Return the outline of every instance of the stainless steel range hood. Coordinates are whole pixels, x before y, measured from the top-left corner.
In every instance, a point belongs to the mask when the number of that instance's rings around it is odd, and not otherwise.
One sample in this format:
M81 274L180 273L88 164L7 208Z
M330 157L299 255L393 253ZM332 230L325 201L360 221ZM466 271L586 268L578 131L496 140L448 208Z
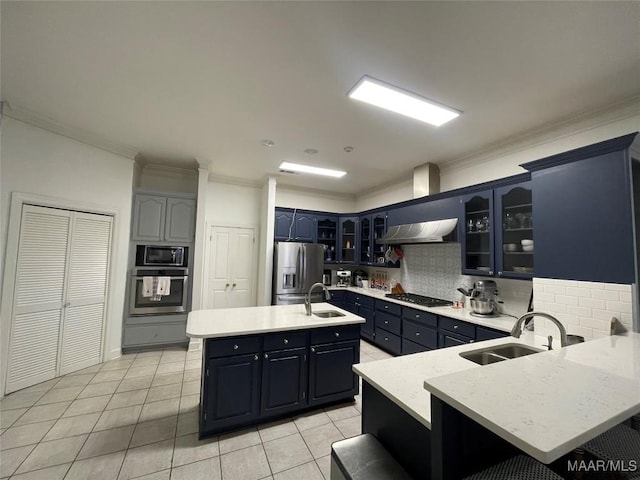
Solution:
M398 245L403 244L429 243L442 242L444 237L451 233L455 228L457 224L457 218L448 219L395 226L389 228L386 234L381 238L376 240L376 244L394 244Z

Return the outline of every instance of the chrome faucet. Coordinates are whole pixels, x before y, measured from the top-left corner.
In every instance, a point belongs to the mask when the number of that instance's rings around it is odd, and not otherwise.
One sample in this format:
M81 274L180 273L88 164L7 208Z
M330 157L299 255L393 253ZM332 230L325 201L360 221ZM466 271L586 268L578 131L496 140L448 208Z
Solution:
M568 345L568 339L566 329L560 321L554 317L548 314L541 312L534 312L536 311L526 313L517 320L511 332L511 336L518 338L522 335L522 326L525 320L538 316L543 317L552 321L558 328L560 332L560 343L562 348ZM549 342L549 347L551 346L551 342Z
M310 288L308 293L305 296L304 303L307 317L312 315L311 298L311 294L314 288L318 286L323 289L326 296L325 300L329 300L331 297L330 293L326 286L322 283L317 282L313 284Z

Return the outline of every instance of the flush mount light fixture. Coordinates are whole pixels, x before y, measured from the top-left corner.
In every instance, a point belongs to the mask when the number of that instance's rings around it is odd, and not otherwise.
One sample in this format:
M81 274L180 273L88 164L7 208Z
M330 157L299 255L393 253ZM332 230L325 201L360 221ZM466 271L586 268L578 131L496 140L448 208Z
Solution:
M309 155L313 155L318 153L318 150L313 148L308 148L304 150L304 153Z
M341 171L328 169L312 166L298 164L287 162L283 162L279 166L280 170L314 174L319 175L329 176L339 178L345 175L347 172Z
M275 143L273 140L267 139L263 139L265 140L261 140L261 145L267 147L271 147L275 145Z
M428 99L365 75L360 80L351 90L348 94L350 98L362 101L436 126L441 125L459 116L461 112Z

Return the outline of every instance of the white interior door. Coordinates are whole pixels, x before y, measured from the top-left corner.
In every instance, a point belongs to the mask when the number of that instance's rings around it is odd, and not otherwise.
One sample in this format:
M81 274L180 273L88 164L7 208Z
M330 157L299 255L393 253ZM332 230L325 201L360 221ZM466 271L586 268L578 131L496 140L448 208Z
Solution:
M57 376L59 335L64 301L65 276L72 212L54 209L25 205L22 214L10 337L7 383L6 394L52 378Z
M207 295L207 308L220 308L253 306L255 302L255 280L256 256L255 233L254 228L228 227L214 227L211 230L209 252L209 265Z
M102 356L102 345L108 275L110 256L112 217L108 216L79 213L75 213L72 230L66 300L64 312L59 363L61 375L100 363Z
M102 360L102 343L104 327L105 305L111 243L111 217L29 205L24 205L22 212L10 335L7 377L5 392L9 393L46 380L98 363Z

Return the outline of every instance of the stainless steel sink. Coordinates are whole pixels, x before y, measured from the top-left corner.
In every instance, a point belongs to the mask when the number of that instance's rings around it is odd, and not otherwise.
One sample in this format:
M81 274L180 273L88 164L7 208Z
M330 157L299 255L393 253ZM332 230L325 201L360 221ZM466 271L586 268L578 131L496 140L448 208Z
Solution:
M313 312L313 315L323 318L326 318L341 317L346 315L342 313L334 310L326 310L328 311L323 311Z
M506 344L469 351L460 353L459 355L464 358L480 365L486 365L520 357L541 352L544 350L515 343L509 343L511 344Z

